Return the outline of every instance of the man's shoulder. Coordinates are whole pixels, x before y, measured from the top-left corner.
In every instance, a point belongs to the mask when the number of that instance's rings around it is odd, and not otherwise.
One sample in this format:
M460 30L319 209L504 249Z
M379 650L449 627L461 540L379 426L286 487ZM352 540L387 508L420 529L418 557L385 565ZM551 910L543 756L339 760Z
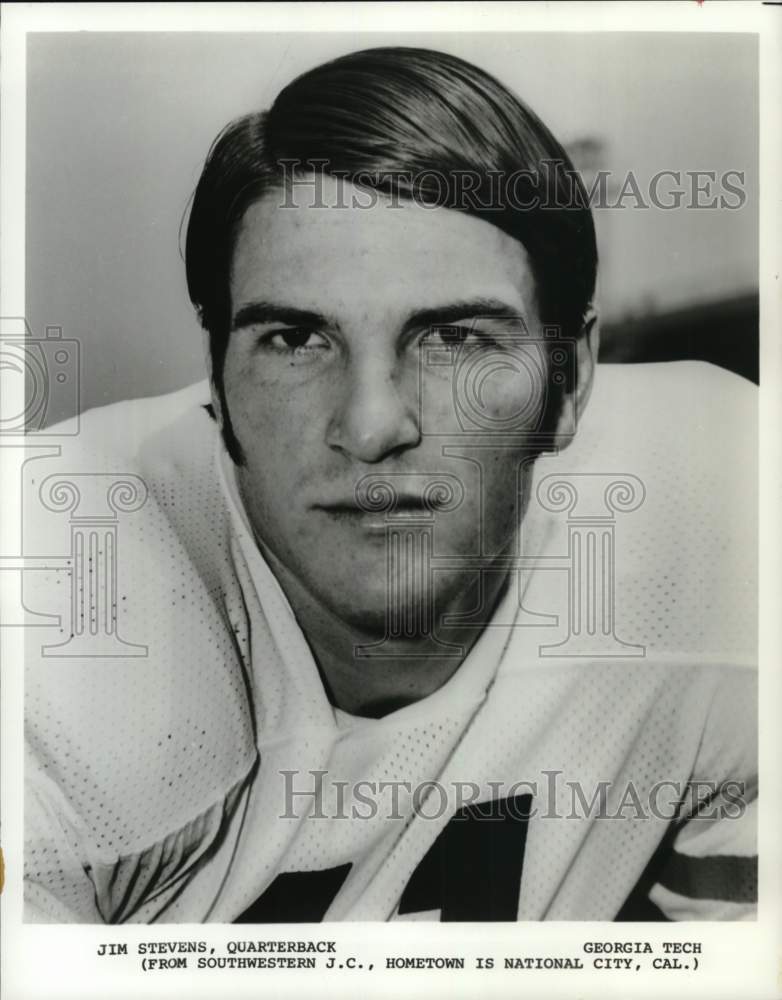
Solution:
M589 616L599 606L618 637L644 651L643 658L677 662L751 665L756 659L757 451L757 388L742 378L708 364L690 363L608 366L598 371L595 391L572 444L557 455L545 456L538 462L529 518L545 554L558 556L558 566L575 559L571 571L584 587L584 606L558 584L553 573L538 572L534 584L546 592L528 596L532 606L555 604L562 623L571 621L575 610Z
M717 389L726 389L741 393L743 389L747 395L752 393L753 383L732 371L710 362L692 359L658 362L624 363L600 363L597 367L597 384L610 384L616 389L627 387L658 388L665 383L673 394L684 389L689 391L699 386L707 392Z
M44 455L29 463L25 525L31 542L45 558L25 583L25 606L48 618L31 625L26 655L27 729L35 754L82 815L93 807L79 798L84 776L80 762L92 770L92 796L121 816L134 794L149 805L149 814L174 819L164 800L177 776L184 782L181 817L188 817L245 774L254 754L241 659L226 608L227 599L237 600L227 535L227 516L214 459L216 424L203 408L210 398L204 383L165 396L119 403L86 412L75 429L63 423L36 436L57 442L57 454ZM164 797L152 803L151 789Z
M209 409L208 384L202 382L165 395L121 402L90 410L81 416L46 429L29 437L32 459L24 476L26 535L37 551L57 551L64 543L61 537L68 529L67 512L80 523L86 516L110 518L122 535L122 567L136 571L144 563L147 575L170 575L171 566L188 565L188 573L196 570L188 563L195 550L202 553L204 539L219 540L219 526L226 521L225 505L220 486L215 453L220 431Z
M113 515L123 514L123 536L133 552L145 552L147 558L160 557L173 545L185 544L194 531L212 535L225 513L214 454L220 431L211 411L208 383L201 382L165 395L124 401L97 408L28 436L32 457L25 479L27 532L31 540L49 547L55 544L49 533L60 531L68 497L72 498L69 509L79 519L108 505ZM124 562L132 558L124 542Z
M56 439L71 455L99 455L132 462L143 449L146 443L160 436L186 419L206 416L210 400L209 386L206 379L185 387L165 394L121 401L90 409L79 415L46 428L31 437L35 439Z
M758 388L746 379L706 362L672 362L658 364L614 365L598 366L593 393L569 446L545 465L587 474L622 472L632 473L666 501L665 509L669 516L678 503L681 518L720 506L725 510L753 503L757 473ZM719 488L720 496L709 495L709 491Z
M611 442L623 442L638 454L645 445L663 442L669 447L676 446L688 448L728 431L731 443L746 448L749 435L756 429L757 409L757 386L740 376L710 363L695 361L680 361L650 364L598 365L592 397L577 428L576 442L599 438L604 446Z

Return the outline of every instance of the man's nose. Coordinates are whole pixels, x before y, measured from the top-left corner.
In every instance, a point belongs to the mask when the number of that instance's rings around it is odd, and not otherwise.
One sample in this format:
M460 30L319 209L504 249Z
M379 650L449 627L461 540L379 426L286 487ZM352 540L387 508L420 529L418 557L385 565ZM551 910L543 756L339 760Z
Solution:
M419 421L414 392L404 391L410 388L406 383L415 377L409 372L404 386L400 385L400 377L392 362L377 358L369 358L351 365L340 387L340 399L328 425L327 436L328 445L350 457L366 463L376 463L393 454L416 446L420 441Z

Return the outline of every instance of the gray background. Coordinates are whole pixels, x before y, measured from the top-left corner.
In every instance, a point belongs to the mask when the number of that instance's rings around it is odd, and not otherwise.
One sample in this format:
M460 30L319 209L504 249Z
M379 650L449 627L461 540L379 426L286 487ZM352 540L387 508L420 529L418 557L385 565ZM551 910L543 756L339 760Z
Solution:
M758 241L757 194L758 156L757 44L751 35L595 34L444 34L430 35L95 33L29 35L27 115L27 319L36 337L52 324L81 344L80 409L175 389L203 377L201 334L187 298L179 244L181 220L211 140L231 117L270 104L278 90L298 73L330 57L359 48L391 44L420 45L455 52L495 74L531 105L578 159L585 150L589 169L609 169L620 178L633 169L642 187L658 170L744 170L748 200L741 210L606 209L595 212L601 256L601 306L605 324L604 359L630 361L682 356L709 357L753 378L756 366ZM73 391L53 396L46 424L70 415L77 405Z

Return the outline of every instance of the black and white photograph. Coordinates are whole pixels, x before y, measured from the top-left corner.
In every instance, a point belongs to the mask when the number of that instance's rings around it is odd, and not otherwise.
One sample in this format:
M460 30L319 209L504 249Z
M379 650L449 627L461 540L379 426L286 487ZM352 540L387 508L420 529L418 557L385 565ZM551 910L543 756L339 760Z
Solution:
M779 188L768 197L769 157L778 155L779 11L762 4L399 4L228 5L107 4L91 23L88 5L18 5L4 28L4 106L24 117L5 125L1 449L6 526L1 554L4 717L4 840L4 996L351 995L645 995L775 996L779 924L778 763L778 529L759 519L778 482L779 285ZM67 986L44 956L51 945L74 963Z

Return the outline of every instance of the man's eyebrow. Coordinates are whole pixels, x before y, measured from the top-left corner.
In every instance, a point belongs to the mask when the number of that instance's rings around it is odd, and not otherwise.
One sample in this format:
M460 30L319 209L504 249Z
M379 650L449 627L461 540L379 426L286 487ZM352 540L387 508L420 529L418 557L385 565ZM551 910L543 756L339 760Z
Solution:
M232 321L232 331L248 326L279 322L295 326L318 326L331 325L325 316L313 311L261 301L255 301L244 305L239 308Z
M524 319L523 311L518 307L495 298L477 298L457 301L440 306L417 311L410 315L405 323L405 330L427 328L452 324L459 320L482 318L515 319Z
M449 325L459 320L479 318L523 319L522 310L499 299L479 297L467 300L462 300L415 311L409 315L404 324L405 331ZM334 322L317 312L260 300L241 305L233 319L232 326L233 331L250 326L278 322L296 326L333 326Z

